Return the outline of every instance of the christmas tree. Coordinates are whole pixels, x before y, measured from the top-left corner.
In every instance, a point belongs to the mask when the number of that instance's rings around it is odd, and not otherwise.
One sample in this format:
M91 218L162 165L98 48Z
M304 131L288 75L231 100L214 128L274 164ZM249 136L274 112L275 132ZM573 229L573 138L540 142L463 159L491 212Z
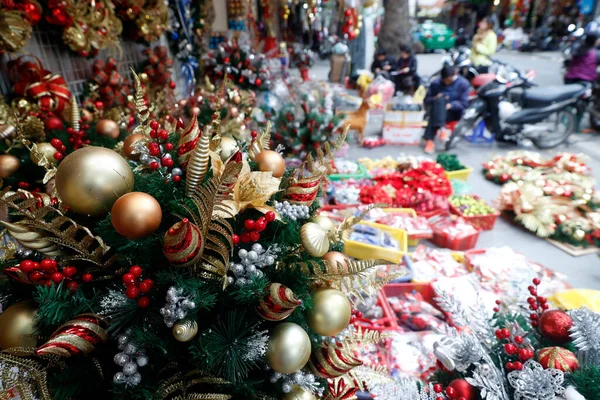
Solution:
M185 128L152 119L136 75L136 111L139 124L123 143L113 148L81 145L51 162L33 146L25 142L46 170L45 179L55 178L55 192L51 195L7 187L0 191L0 204L9 210L11 220L2 222L6 230L0 266L3 272L0 282L0 372L0 394L10 397L51 399L91 398L162 399L282 399L349 398L375 376L379 385L388 381L380 372L362 369L356 348L362 343L379 342L380 334L355 327L353 307L363 296L387 283L387 279L371 271L383 261L352 261L339 252L351 226L360 220L354 216L335 228L329 219L315 216L317 196L336 149L345 141L343 133L331 147L327 142L297 170L286 168L282 155L268 148L268 131L257 134L243 152L222 147L218 117L201 132L195 116Z

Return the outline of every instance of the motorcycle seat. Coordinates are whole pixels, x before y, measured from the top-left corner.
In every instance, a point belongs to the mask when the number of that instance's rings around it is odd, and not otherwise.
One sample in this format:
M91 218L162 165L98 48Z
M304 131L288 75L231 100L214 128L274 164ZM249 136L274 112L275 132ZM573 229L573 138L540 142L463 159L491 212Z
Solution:
M581 84L569 84L569 85L537 87L528 89L522 94L523 107L529 108L536 107L542 107L550 104L567 100L575 96L585 89L585 86Z

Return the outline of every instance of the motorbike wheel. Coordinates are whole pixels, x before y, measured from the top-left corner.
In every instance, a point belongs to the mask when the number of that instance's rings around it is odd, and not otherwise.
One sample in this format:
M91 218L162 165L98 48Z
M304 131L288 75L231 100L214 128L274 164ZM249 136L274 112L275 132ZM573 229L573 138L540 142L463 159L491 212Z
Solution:
M481 118L477 118L472 120L460 120L456 126L449 139L445 144L445 150L448 151L456 147L463 137L467 136L470 132L472 133L481 120Z
M592 129L597 132L600 132L600 116L596 116L592 113L590 112L589 118L589 122Z
M547 121L541 122L548 124L548 128L546 132L535 137L530 138L536 147L543 149L549 149L557 146L565 142L568 138L576 129L577 124L575 116L570 111L562 110L550 116Z

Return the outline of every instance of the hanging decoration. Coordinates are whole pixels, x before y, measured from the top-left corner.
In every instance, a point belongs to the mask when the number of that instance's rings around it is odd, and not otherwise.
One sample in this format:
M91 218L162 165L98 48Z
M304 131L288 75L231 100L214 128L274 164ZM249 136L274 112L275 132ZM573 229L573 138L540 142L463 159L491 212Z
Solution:
M49 23L63 27L63 40L71 49L83 57L96 56L98 51L112 47L118 47L120 35L122 31L122 24L115 14L113 2L109 0L85 0L81 1L71 0L53 0L48 3L49 15L45 18Z
M345 38L349 40L353 40L357 38L363 25L362 20L362 16L356 8L350 7L345 9L343 17L343 24L341 28Z
M14 82L14 91L15 95L19 96L39 106L42 111L51 111L59 113L63 111L71 99L71 95L66 82L62 76L52 73L44 68L40 60L34 57L27 56L23 56L8 63L8 68Z
M172 52L180 64L181 75L185 83L184 94L187 97L193 96L196 83L196 76L199 65L199 54L201 54L195 45L194 28L194 24L193 15L199 13L195 9L199 7L195 2L187 0L178 0L169 2L170 10L170 27L171 31L169 36Z
M168 15L168 7L165 1L157 0L115 0L114 2L119 16L123 21L132 22L129 27L135 39L141 39L149 43L157 41L164 32L168 30L169 26Z
M95 60L92 69L92 80L97 87L90 88L90 93L98 93L98 99L102 104L95 103L97 108L110 108L114 106L125 106L127 102L127 98L125 94L130 91L130 85L123 76L119 73L118 66L118 62L113 58L108 58L105 63L101 60ZM92 97L91 101L95 100Z
M10 53L21 51L31 37L32 29L41 19L42 15L42 9L39 3L35 0L5 0L0 3L0 55L6 52Z

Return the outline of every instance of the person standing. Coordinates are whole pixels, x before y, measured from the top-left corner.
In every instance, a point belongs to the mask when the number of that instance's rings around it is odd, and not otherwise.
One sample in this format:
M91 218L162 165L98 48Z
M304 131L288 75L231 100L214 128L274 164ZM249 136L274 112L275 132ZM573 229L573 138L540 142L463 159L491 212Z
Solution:
M413 95L420 82L417 72L417 61L415 56L413 55L410 47L406 45L402 45L400 51L400 57L396 63L396 70L398 74L395 80L396 90L399 90L407 94Z
M489 59L497 52L497 36L494 30L494 22L488 17L484 17L479 23L477 32L473 39L473 42L471 52L471 61L479 73L489 73L489 67L493 62Z
M426 96L425 101L426 106L430 107L429 120L423 137L425 141L424 153L433 154L435 151L435 145L434 141L437 131L448 122L460 120L463 112L468 106L468 102L469 82L463 77L458 75L456 67L449 65L445 65L441 71L441 77L432 82Z

